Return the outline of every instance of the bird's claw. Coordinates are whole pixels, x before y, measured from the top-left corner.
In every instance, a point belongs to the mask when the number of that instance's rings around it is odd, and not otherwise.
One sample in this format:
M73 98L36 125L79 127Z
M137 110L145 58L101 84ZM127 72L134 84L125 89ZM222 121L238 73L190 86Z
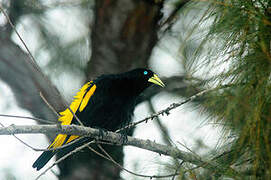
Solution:
M128 137L126 133L120 133L120 142L123 144L127 143L128 139Z
M104 137L104 136L108 133L106 129L98 128L99 132L99 136L102 140Z

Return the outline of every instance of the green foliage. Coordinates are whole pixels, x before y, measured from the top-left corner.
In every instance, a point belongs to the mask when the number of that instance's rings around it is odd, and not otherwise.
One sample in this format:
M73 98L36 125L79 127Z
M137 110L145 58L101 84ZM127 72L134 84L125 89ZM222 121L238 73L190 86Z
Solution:
M206 59L200 62L208 62L208 64L222 64L224 71L217 74L215 73L211 75L211 82L217 86L224 85L230 85L229 87L210 93L206 99L204 107L211 117L225 129L225 133L230 133L233 137L231 143L231 152L226 161L222 155L223 161L220 161L224 166L233 167L241 173L256 178L265 178L270 177L271 171L271 121L271 85L270 81L271 67L271 1L265 0L246 1L240 0L215 0L210 3L210 8L206 19L213 19L207 38L201 45L206 45L209 41L215 42L212 46L208 45L209 51L206 56ZM202 68L206 65L202 63ZM211 67L217 68L215 65Z

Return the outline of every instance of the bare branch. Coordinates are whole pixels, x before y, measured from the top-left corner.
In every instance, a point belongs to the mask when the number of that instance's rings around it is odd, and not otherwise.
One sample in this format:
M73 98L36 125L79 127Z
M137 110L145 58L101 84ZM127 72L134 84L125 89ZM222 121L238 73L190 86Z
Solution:
M12 28L15 32L18 37L23 44L23 45L26 49L30 58L33 62L36 62L32 54L25 43L20 35L16 29L14 25L11 21L8 15L2 7L1 3L0 6L0 10L3 14ZM37 64L35 63L34 63L35 65ZM39 67L38 68L39 70Z
M169 134L167 127L166 127L162 124L160 119L158 118L160 117L157 117L155 122L162 133L162 138L164 142L168 145L172 145L172 141ZM155 113L155 110L151 101L152 100L148 100L147 102L152 113Z
M119 144L123 141L120 134L109 131L105 133L103 137L100 137L100 130L91 128L74 125L61 125L63 126L57 125L11 125L0 129L0 135L26 134L35 133L41 133L45 134L50 133L55 133L71 135L88 136L95 139L106 141ZM234 176L238 175L233 169L219 166L217 163L210 161L200 159L193 154L193 153L182 151L175 147L160 144L153 142L149 140L144 140L127 136L127 142L124 142L123 145L128 145L136 147L154 152L182 160L193 164L199 166L209 169L215 172L221 172L225 173L229 176ZM83 145L79 148L82 149ZM61 160L59 159L57 162Z
M40 122L43 123L54 124L57 122L53 121L47 120L39 118L32 117L22 116L14 115L0 114L0 116L4 117L13 118L23 119L27 119Z
M58 117L60 117L60 115L55 109L48 101L45 96L44 96L42 92L39 92L41 98L44 102L54 114Z
M53 167L70 156L75 153L80 151L86 147L87 147L91 144L95 142L94 141L90 141L92 142L89 142L81 146L76 148L76 149L72 151L60 158L56 161L50 166L43 171L35 180L37 180L48 171Z
M121 168L123 170L133 175L140 177L145 177L146 179L146 177L151 179L154 178L161 178L172 177L178 175L178 174L177 170L174 174L162 175L158 176L154 175L149 175L139 174L129 170L125 168L115 161L105 150L99 143L98 146L105 155L102 154L98 152L89 146L88 148L95 153L104 158L110 161L114 164Z
M156 118L160 115L164 115L164 114L168 115L170 114L169 112L174 109L182 105L194 100L199 97L204 95L205 94L215 90L226 88L232 85L225 85L223 86L211 89L207 89L200 92L180 102L174 103L173 103L165 109L162 110L147 117L137 122L133 123L130 124L116 131L117 132L119 132L126 129L132 128L141 123L146 122L149 120L152 120Z
M19 138L15 135L13 134L14 137L23 144L28 147L31 148L31 149L36 151L36 149L25 142ZM3 127L5 127L1 122L0 125Z

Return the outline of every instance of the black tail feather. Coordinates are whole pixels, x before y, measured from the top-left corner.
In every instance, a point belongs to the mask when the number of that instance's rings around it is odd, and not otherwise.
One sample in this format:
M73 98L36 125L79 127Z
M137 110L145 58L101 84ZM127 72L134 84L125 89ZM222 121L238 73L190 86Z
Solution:
M53 157L56 152L52 151L46 151L42 153L37 160L33 163L32 167L37 169L38 170L39 170L44 167L47 162Z
M91 140L90 138L86 137L87 138L83 138L76 142L72 144L71 145L59 150L51 151L46 151L41 154L37 160L33 163L32 167L37 169L38 170L39 170L44 167L51 158L56 154L60 155L58 157L60 158L67 154L68 153L72 151L76 148Z

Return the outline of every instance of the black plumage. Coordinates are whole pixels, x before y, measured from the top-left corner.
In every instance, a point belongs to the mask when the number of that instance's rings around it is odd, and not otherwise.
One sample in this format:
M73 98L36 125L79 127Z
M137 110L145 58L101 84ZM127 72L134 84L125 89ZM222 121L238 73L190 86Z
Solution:
M141 93L153 83L163 87L164 85L160 79L150 70L141 68L120 74L110 75L103 75L93 81L87 83L75 97L75 99L70 107L85 126L100 128L105 129L110 131L114 131L131 121L131 120L137 99ZM56 153L61 154L60 157L71 151L85 142L90 140L89 138L85 138L65 148L58 150L54 150L54 148L59 147L78 138L78 136L58 135L48 149L52 149L52 151L46 151L33 163L33 168L41 169ZM72 116L68 109L61 114L63 117L58 119L64 124L78 124L77 119Z

